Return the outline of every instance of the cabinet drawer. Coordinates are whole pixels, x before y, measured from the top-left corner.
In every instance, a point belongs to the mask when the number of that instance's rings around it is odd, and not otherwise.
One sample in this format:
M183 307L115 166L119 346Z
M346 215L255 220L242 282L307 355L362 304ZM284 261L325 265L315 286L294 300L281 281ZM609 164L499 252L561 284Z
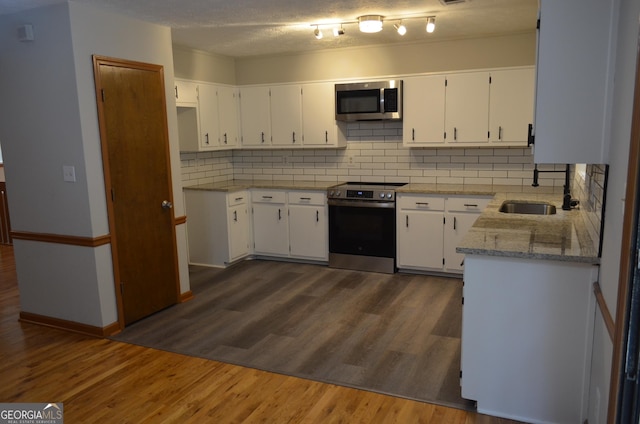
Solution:
M326 193L323 191L292 191L288 193L288 199L290 204L299 204L320 205L324 205L326 202Z
M398 208L403 209L426 210L437 210L442 211L444 208L445 201L444 197L420 195L411 195L399 194L397 200L397 204Z
M227 198L229 208L230 207L242 204L246 204L248 200L248 192L246 191L240 191L238 192L228 193Z
M487 205L491 199L490 197L449 197L446 201L447 211L472 212L482 212Z
M286 192L278 190L252 190L251 196L252 202L257 203L286 203Z

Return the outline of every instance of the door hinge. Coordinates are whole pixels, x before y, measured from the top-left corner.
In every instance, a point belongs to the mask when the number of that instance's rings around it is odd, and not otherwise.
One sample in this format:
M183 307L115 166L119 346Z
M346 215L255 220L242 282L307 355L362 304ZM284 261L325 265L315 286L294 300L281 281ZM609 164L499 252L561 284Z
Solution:
M111 198L112 202L115 202L115 193L113 187L111 190Z
M104 104L105 100L105 94L104 89L101 89L101 95L102 101Z

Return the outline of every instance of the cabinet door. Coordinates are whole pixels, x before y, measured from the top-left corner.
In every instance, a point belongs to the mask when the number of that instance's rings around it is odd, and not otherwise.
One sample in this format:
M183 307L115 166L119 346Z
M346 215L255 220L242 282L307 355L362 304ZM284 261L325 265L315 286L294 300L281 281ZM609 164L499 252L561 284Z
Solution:
M450 144L461 143L477 143L488 142L489 91L489 72L473 72L448 75L446 80L445 141Z
M404 80L403 100L404 104L403 113L403 145L408 146L427 146L431 144L444 142L445 122L445 76L440 74L435 76L413 77Z
M219 86L217 89L219 124L219 147L237 147L239 134L238 127L238 111L239 107L238 100L238 93L237 88L225 86Z
M327 211L326 206L314 205L289 205L289 222L290 252L292 256L297 257L324 260L328 260L328 234Z
M611 64L612 47L618 30L612 27L615 15L613 9L617 2L597 0L541 0L540 5L540 21L536 75L535 139L534 162L541 163L608 163L608 141L611 116L611 103L610 98L613 88L613 68Z
M442 269L443 265L443 212L418 211L414 210L401 210L398 215L397 228L397 257L398 267L412 267Z
M302 103L301 87L295 84L287 85L275 86L271 88L271 105L272 145L301 146L302 142Z
M218 133L219 129L218 120L218 108L216 86L207 84L202 84L198 86L198 103L200 119L200 150L210 150L218 146Z
M287 216L285 204L275 203L253 203L253 219L254 253L259 254L282 256L287 256L289 253Z
M243 145L255 147L260 146L267 146L271 144L270 131L270 112L269 87L244 87L240 89L240 104L241 120L242 142Z
M527 146L528 125L533 123L534 69L523 69L496 71L491 71L489 124L490 142Z
M463 262L465 255L456 252L456 247L472 226L479 215L475 213L462 213L464 212L454 213L450 212L445 214L444 249L444 255L445 261L444 266L446 272L462 272L464 268Z
M176 104L182 106L195 106L198 100L197 89L197 84L191 81L175 80L174 83L175 87L174 88L175 92Z
M229 208L228 213L229 243L229 262L230 262L245 256L249 254L249 227L247 205L245 204L240 204Z
M302 89L303 144L306 146L321 147L339 147L338 136L338 129L335 118L335 91L333 83L316 83L312 84L305 84Z

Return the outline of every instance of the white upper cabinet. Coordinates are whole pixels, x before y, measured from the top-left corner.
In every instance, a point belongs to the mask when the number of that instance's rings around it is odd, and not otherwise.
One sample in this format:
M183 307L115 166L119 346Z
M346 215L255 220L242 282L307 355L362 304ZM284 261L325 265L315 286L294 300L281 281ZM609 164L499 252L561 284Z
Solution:
M269 87L257 86L243 87L240 90L241 131L242 146L250 147L265 147L271 145L271 129L270 102Z
M175 80L174 85L175 97L177 106L181 106L185 105L190 106L195 106L197 103L197 83L191 81L179 80Z
M488 141L489 90L489 72L471 72L467 73L451 74L446 76L445 136L445 141L449 144L479 143Z
M534 91L534 83L535 77L533 68L520 69L491 71L489 110L489 139L491 143L503 143L511 145L527 145L528 133L528 126L533 123Z
M238 123L239 110L238 91L235 87L227 86L217 86L217 96L219 120L219 126L218 143L221 148L232 148L238 145L239 132Z
M303 85L302 90L302 111L303 133L303 146L314 147L346 147L346 138L339 136L338 127L335 118L335 94L334 83L312 83Z
M615 0L540 0L540 27L538 35L538 47L534 133L535 137L534 162L539 163L608 163L608 140L610 128L614 70L611 66L616 23Z
M296 147L302 145L302 97L301 86L296 84L274 86L270 88L271 98L270 102L271 116L271 128L272 144L275 146L285 146Z
M403 145L411 147L420 147L429 146L435 143L444 143L445 121L445 75L440 75L411 77L404 79L403 100Z
M200 150L208 150L218 148L218 140L219 124L217 95L216 86L208 84L200 84L198 87L198 103L201 129L200 130Z

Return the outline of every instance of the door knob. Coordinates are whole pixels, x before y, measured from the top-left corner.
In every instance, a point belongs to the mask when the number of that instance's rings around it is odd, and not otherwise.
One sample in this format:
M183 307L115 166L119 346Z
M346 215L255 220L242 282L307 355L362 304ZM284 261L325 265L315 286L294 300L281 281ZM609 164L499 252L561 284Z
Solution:
M171 204L173 203L167 200L163 200L161 204L162 208L167 209L171 209L173 205Z

